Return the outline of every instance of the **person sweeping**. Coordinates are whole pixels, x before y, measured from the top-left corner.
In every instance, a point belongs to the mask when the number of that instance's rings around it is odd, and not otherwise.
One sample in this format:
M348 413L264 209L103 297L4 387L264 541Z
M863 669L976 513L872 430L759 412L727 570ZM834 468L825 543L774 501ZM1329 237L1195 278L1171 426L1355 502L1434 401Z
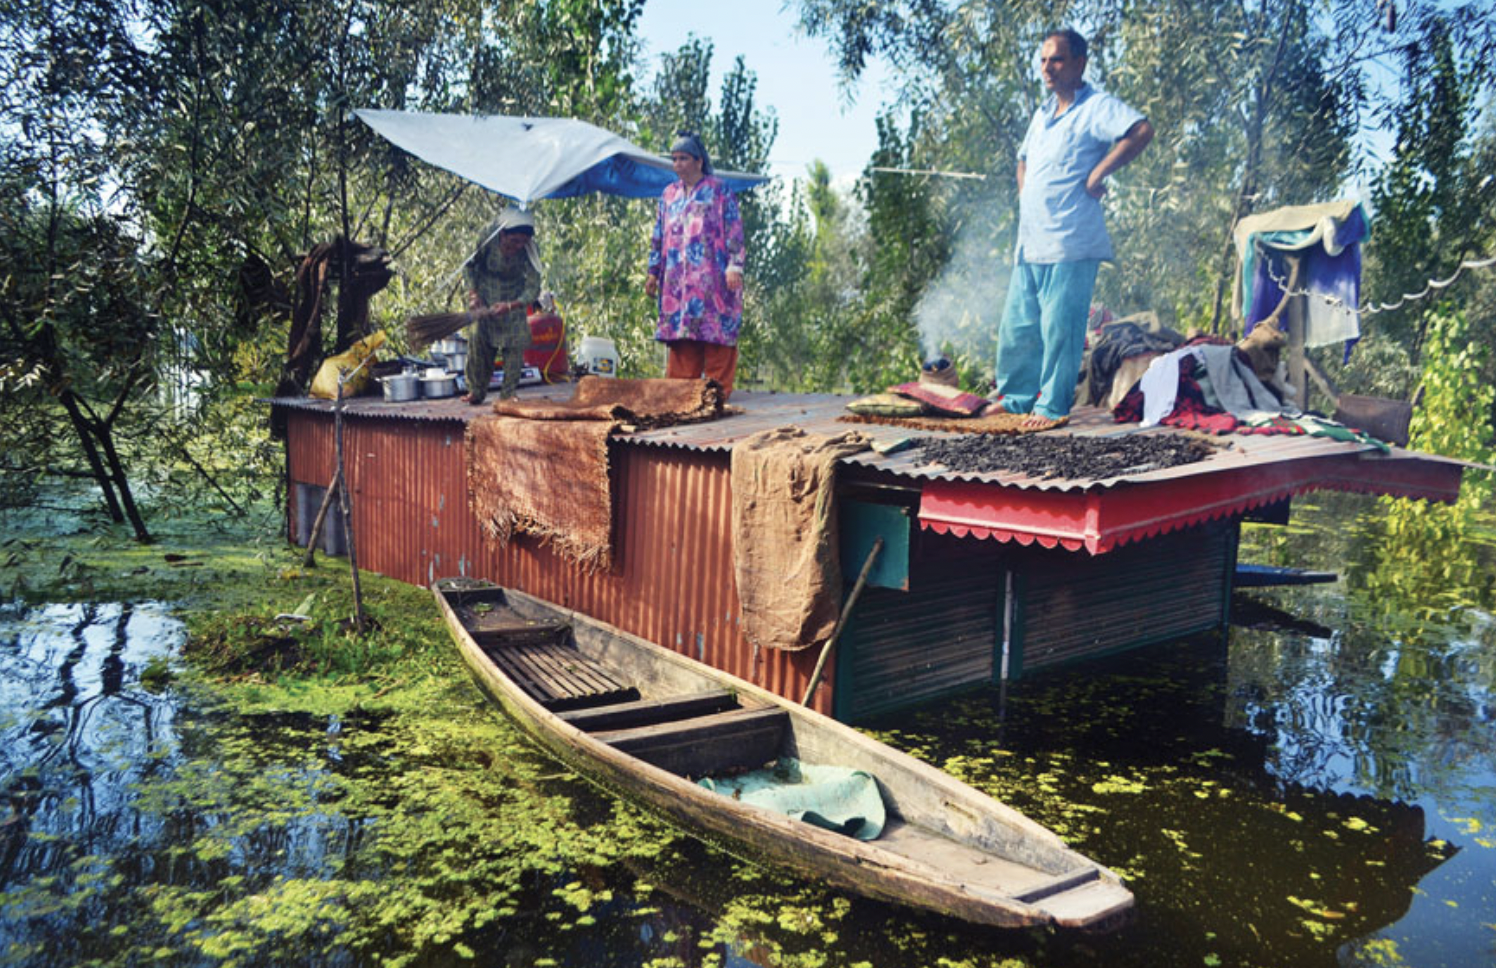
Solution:
M524 350L532 344L526 308L539 297L542 267L536 246L533 216L512 205L505 208L496 220L483 230L475 252L465 265L469 309L477 316L469 332L469 350L465 373L467 391L461 399L476 406L484 401L498 356L503 358L503 375L499 399L513 398L521 376Z

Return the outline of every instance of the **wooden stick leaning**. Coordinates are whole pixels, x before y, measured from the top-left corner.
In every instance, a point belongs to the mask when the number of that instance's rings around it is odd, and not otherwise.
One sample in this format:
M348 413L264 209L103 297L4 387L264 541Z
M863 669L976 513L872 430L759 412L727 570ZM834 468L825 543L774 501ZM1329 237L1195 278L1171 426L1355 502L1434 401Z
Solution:
M303 559L303 567L312 568L315 563L314 558L316 546L321 537L327 514L341 486L341 467L335 469L334 476L325 493L313 523L307 542L306 552Z
M854 586L845 603L832 633L822 650L801 703L801 705L808 706L819 684L826 663L865 585L872 568L884 544L884 538L880 535L874 542Z

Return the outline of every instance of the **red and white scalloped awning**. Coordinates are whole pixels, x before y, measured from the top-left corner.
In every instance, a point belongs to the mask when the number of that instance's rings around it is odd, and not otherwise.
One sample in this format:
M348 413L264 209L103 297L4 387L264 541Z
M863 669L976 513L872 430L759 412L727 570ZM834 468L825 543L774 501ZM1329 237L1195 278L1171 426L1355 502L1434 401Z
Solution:
M1458 497L1462 468L1458 462L1399 452L1389 455L1361 452L1324 455L1272 464L1241 466L1154 482L1136 481L1102 489L1049 489L1005 487L987 483L934 478L923 485L918 519L922 528L940 533L1079 550L1099 555L1126 543L1241 513L1303 492L1321 489L1346 490L1450 502Z

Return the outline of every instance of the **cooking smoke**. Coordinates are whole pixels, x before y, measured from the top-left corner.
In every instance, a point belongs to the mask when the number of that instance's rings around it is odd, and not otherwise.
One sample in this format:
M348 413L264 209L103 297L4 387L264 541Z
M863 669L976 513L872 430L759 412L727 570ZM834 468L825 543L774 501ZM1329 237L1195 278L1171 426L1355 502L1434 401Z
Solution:
M923 360L932 365L944 357L984 375L992 373L996 336L1011 271L1012 248L993 220L980 218L961 222L951 255L940 275L926 287L915 308L915 320L919 333ZM1007 207L994 197L969 202L971 211L1004 211Z

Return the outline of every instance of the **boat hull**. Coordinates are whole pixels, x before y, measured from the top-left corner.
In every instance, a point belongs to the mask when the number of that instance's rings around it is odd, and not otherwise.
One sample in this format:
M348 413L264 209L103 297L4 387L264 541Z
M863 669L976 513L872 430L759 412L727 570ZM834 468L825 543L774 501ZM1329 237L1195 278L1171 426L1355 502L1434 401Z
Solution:
M482 690L530 736L568 766L607 789L667 817L695 835L751 862L764 862L874 899L917 907L980 924L1007 927L1042 925L1104 929L1119 923L1134 901L1115 874L1064 846L1053 833L959 781L847 727L740 680L591 619L510 590L503 590L506 604L527 617L567 623L581 651L619 662L632 674L685 691L693 683L709 683L732 692L738 700L786 711L791 725L784 753L818 761L845 763L872 772L893 812L928 801L942 806L949 817L931 816L892 825L914 837L915 846L901 853L877 840L863 842L737 801L615 748L596 734L576 728L528 694L474 637L451 602L452 581L433 584L433 591L466 665ZM1033 868L1034 883L1017 896L1008 896L955 872L919 857L918 837L930 837L926 827L944 827L953 844L963 837L1007 842L1007 857L1022 856ZM1017 864L993 854L993 863ZM463 591L478 584L462 580ZM968 856L974 848L957 845Z

